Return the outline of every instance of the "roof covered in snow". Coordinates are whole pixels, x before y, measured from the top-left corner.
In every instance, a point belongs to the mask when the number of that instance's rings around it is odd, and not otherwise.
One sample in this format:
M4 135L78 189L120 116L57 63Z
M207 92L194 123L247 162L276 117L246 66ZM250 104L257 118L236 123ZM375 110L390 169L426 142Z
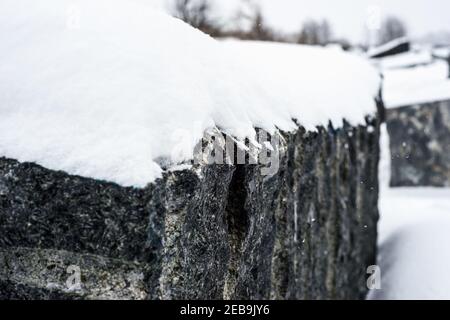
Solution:
M430 64L434 61L431 50L421 50L417 51L413 51L386 57L375 61L375 64L379 66L382 70L390 69L413 68L413 67L422 66Z
M371 49L367 52L368 57L373 58L381 58L407 52L410 50L410 42L409 38L405 37L401 37L379 46Z
M206 129L217 127L239 139L255 136L255 125L273 133L275 129L294 130L293 117L308 128L345 118L352 122L363 122L363 117L375 110L374 97L378 92L379 80L377 72L362 59L339 51L284 45L245 44L218 42L178 20L152 10L149 1L141 0L1 0L0 8L0 155L22 161L35 162L48 168L131 186L142 187L160 176L162 171L156 159L167 158L175 164L192 158L193 145L199 141ZM174 148L179 144L182 136L184 148L174 153Z

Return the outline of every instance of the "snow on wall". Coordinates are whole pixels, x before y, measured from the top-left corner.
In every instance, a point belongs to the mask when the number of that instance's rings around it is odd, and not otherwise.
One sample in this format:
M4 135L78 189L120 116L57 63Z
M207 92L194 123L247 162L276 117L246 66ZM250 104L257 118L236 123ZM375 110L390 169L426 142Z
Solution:
M384 70L384 80L383 87L384 101L387 108L391 108L426 103L449 100L450 98L450 79L448 79L448 64L444 61L437 61L428 65L412 68L389 70Z
M48 0L44 1L22 0L1 0L0 5L0 156L37 163L51 169L118 183L125 186L143 187L161 175L162 170L155 159L168 158L175 164L190 159L193 147L201 138L205 130L216 126L240 139L255 136L255 125L272 133L276 128L294 130L293 117L308 128L345 118L354 123L362 121L364 116L375 111L374 98L378 92L379 80L377 72L362 59L334 50L275 45L220 43L178 20L152 10L148 0ZM184 147L174 153L175 146L180 144L181 136Z
M344 117L354 124L364 122L364 116L374 112L374 98L378 93L380 78L364 58L346 53L341 49L334 48L320 49L310 46L262 42L229 40L222 42L226 49L231 50L234 56L239 56L241 60L250 69L251 81L268 91L277 99L275 110L286 110L291 117L299 120L302 125L311 130L318 124L326 124L329 120L339 125ZM267 94L261 93L264 98Z

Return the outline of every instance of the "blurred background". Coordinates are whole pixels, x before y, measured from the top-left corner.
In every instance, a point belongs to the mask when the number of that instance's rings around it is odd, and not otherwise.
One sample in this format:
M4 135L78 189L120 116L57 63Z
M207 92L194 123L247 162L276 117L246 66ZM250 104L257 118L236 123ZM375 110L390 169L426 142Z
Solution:
M336 1L326 0L311 1L303 0L154 0L156 6L215 37L234 37L242 39L277 41L303 44L322 45L337 43L347 48L367 48L385 43L396 38L408 36L417 43L434 46L450 46L450 23L447 16L450 9L450 2L443 0L426 1L422 0L380 0L376 1L364 0L357 1L349 0Z

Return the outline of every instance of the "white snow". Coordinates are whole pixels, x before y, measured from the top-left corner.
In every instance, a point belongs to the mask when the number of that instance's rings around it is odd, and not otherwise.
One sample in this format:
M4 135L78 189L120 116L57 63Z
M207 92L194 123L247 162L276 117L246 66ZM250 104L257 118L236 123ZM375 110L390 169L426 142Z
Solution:
M383 70L396 69L404 68L408 68L427 65L433 62L433 58L430 50L421 50L416 52L412 51L375 60L377 65Z
M439 48L433 49L433 55L437 57L444 58L442 59L447 59L450 55L450 47L443 47Z
M379 263L381 270L381 291L372 291L371 299L450 299L450 252L449 248L450 240L450 189L415 188L390 189L386 188L381 191L380 208L383 216L380 223L379 256Z
M368 299L381 299L385 300L394 299L450 299L450 252L449 248L450 240L450 189L428 188L388 188L389 168L389 154L387 133L384 126L382 138L382 159L380 165L380 179L381 183L380 204L381 219L379 226L379 253L378 262L381 272L381 290L372 290L369 294Z
M444 57L446 53L447 48L437 49L432 49L418 46L414 51L373 60L374 65L376 65L384 76L383 89L384 102L387 108L394 108L412 105L449 100L450 98L450 84L448 63L442 59L435 59L436 55Z
M380 78L364 58L346 53L341 49L334 48L320 49L316 47L297 45L264 42L227 40L222 42L225 50L229 50L233 56L239 56L240 60L250 69L250 81L263 90L258 94L265 100L268 95L262 91L268 91L278 105L273 109L277 112L285 112L291 117L296 119L308 129L313 130L318 123L325 124L330 120L337 125L341 124L343 117L353 123L359 123L364 122L364 116L374 112L374 98L377 94Z
M391 108L410 105L433 102L442 101L450 99L450 80L448 77L448 64L444 61L439 60L428 65L420 66L414 68L410 68L390 70L384 70L384 81L383 88L384 100L386 107Z
M256 125L272 133L275 129L294 130L293 117L308 128L345 118L354 124L363 121L364 116L375 111L374 97L378 92L379 80L377 72L362 59L339 51L295 46L229 43L218 42L178 20L152 10L151 1L141 0L1 0L0 5L0 156L37 163L51 169L113 182L126 186L142 187L160 177L162 170L159 163L168 161L175 165L192 158L193 147L201 138L205 130L217 127L239 139L254 138Z

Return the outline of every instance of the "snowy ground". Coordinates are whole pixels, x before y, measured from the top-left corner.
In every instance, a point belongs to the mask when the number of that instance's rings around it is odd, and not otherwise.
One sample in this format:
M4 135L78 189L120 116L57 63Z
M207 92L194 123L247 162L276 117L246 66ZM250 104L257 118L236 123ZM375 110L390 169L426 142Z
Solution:
M450 189L424 188L388 188L389 164L387 133L383 131L382 144L382 160L380 166L381 191L380 204L381 219L379 226L379 265L381 269L381 290L372 291L369 295L369 299L450 299L450 193Z

